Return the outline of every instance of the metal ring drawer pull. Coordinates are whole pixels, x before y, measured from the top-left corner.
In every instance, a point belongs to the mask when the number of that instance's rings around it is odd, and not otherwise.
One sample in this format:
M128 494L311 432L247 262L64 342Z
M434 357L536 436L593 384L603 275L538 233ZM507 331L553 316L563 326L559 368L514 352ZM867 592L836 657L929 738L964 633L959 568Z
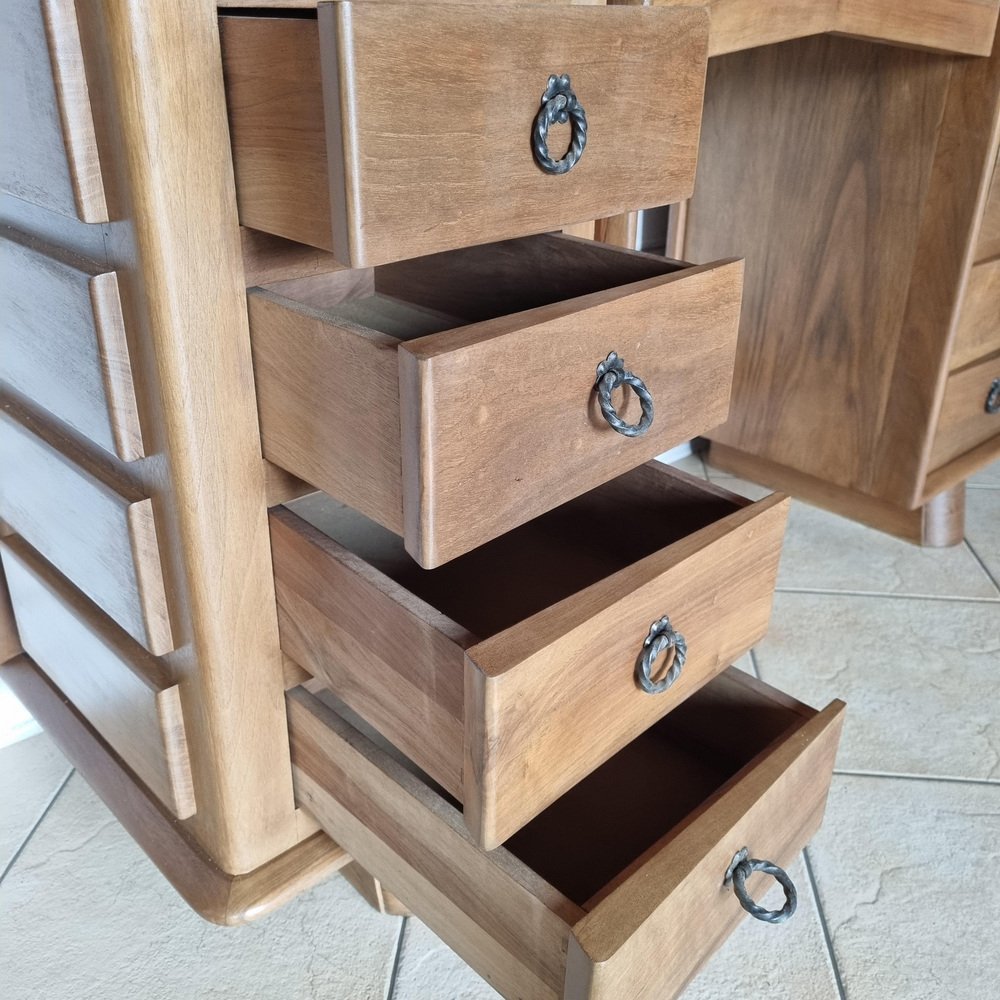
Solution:
M642 690L649 694L658 694L668 689L679 677L687 656L687 643L682 634L672 628L669 617L665 616L653 623L644 642L636 667L637 680ZM653 681L653 664L663 651L672 651L672 659L668 662L665 675L658 681Z
M749 858L749 851L745 846L734 857L725 875L724 885L732 885L734 892L742 907L756 919L775 924L785 922L794 914L797 906L797 891L789 875L779 866L769 861ZM771 911L757 904L752 898L746 888L746 879L754 872L760 871L772 876L783 887L785 894L785 904L781 910Z
M587 121L585 112L572 89L569 74L559 75L550 75L547 87L541 98L541 108L536 117L533 130L532 143L535 159L543 171L557 175L566 173L574 167L583 154L587 139ZM552 124L565 124L571 121L572 130L569 148L561 159L555 160L550 156L548 146L548 131Z
M1000 413L1000 378L995 378L992 383L986 398L985 405L985 413L992 414Z
M617 432L628 437L635 437L645 434L653 422L654 410L652 396L641 378L625 369L624 362L613 350L597 367L596 389L602 413L609 425ZM611 399L612 391L624 385L630 386L639 399L642 412L641 418L637 424L630 424L622 420L617 413Z

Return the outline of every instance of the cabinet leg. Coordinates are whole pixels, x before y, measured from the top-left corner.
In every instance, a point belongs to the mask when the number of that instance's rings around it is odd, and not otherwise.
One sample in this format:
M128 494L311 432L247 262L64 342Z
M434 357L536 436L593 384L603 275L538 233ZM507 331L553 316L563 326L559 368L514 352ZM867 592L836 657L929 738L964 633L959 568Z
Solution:
M382 883L356 862L352 862L341 869L341 874L369 904L380 913L397 916L409 916L410 912L395 896L384 887Z
M946 547L958 544L964 536L965 506L965 486L964 481L932 497L921 507L910 509L839 486L726 445L712 441L706 460L716 468L768 486L852 520L924 547Z

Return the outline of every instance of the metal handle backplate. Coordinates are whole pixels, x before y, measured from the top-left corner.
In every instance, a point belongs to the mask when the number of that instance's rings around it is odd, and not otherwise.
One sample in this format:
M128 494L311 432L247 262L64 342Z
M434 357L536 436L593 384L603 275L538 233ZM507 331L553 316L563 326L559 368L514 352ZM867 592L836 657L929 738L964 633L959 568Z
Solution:
M985 413L992 414L1000 413L1000 377L993 380L987 395L985 403Z
M541 98L541 107L535 119L532 137L532 146L535 158L541 169L548 173L558 175L566 173L575 166L583 154L587 140L587 121L585 111L572 89L569 75L550 75L547 87ZM548 129L554 124L566 124L571 123L571 139L569 147L563 157L557 160L550 155L548 144Z
M605 360L597 366L597 379L595 387L602 413L609 425L617 432L628 437L636 437L645 434L653 423L654 409L652 396L642 379L626 369L623 361L613 350ZM638 424L630 424L620 418L611 399L612 391L627 384L640 400L641 416Z
M724 885L732 885L735 894L742 907L756 919L774 924L785 922L794 914L797 906L797 891L789 875L779 866L769 861L750 858L748 849L745 847L736 853L724 877ZM762 872L770 875L777 880L785 892L785 905L779 910L768 910L755 902L750 895L746 887L746 881L753 872Z

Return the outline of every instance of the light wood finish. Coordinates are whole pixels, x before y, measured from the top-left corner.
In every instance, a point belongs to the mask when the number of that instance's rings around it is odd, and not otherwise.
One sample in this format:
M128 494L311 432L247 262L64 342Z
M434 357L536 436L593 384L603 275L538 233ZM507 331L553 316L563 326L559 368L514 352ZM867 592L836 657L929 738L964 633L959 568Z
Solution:
M997 25L998 7L996 0L707 0L711 25L709 51L711 56L759 47L796 38L825 33L851 35L899 45L976 55L988 55L991 49L990 40ZM681 6L689 0L652 0L652 6ZM650 5L650 0L610 0L614 3Z
M842 719L842 702L818 713L733 670L716 679L554 806L505 847L486 854L472 843L452 805L301 688L288 696L297 795L358 860L505 996L601 1000L643 996L673 998L745 914L721 880L736 851L747 845L754 855L788 865L821 821ZM653 791L666 773L672 778L670 796ZM759 893L763 879L750 884Z
M976 253L977 260L982 261L1000 256L1000 160L994 168L992 180L982 218Z
M163 663L149 655L45 563L17 535L0 542L0 547L23 647L137 775L178 818L184 819L196 812L183 716L177 687Z
M895 506L911 535L921 520L905 516L956 482L936 477L931 489L932 444L1000 134L1000 46L990 59L963 59L886 47L844 38L821 37L723 56L710 61L696 193L686 209L683 250L686 259L710 259L721 244L747 256L746 288L730 417L711 438L760 459L759 467L789 470L770 485L788 484L791 473L828 483L825 502L850 517L855 509L882 518L886 505Z
M27 656L18 657L0 669L0 675L64 754L185 901L206 920L228 926L246 924L268 914L335 873L352 859L324 833L315 833L295 847L249 873L234 876L221 869L151 793L137 781L130 770L65 697Z
M123 4L112 0L79 0L88 79L94 99L102 165L117 224L108 228L105 242L109 265L117 271L136 374L149 415L151 459L136 464L147 496L153 496L179 645L168 661L181 693L198 810L185 827L221 869L234 875L251 872L295 846L305 829L296 811L291 786L283 695L284 673L279 647L265 509L265 495L246 316L243 267L230 154L216 7L201 0L180 0L164 5Z
M2 566L0 566L0 664L5 663L23 651L10 600L10 596Z
M996 437L1000 438L1000 413L986 412L985 403L993 381L1000 378L1000 352L983 360L951 374L948 379L931 457L931 466L937 468Z
M310 19L222 17L226 79L241 221L248 226L332 251L340 262L357 267L433 253L463 244L498 240L678 200L690 194L695 164L707 49L708 19L704 10L695 6L660 10L568 6L559 10L557 32L550 7L424 3L419 4L321 3L317 22ZM542 172L530 152L531 130L550 73L568 73L589 120L587 147L579 163L564 176ZM552 145L568 139L568 126L551 134ZM648 93L670 95L650 110ZM387 81L405 78L406 86L388 88ZM482 98L503 89L503 101Z
M87 82L83 65L75 0L5 0L0 9L0 65L4 65L4 140L0 147L0 189L65 215L77 216L85 222L104 222L108 217Z
M92 465L93 473L81 467L79 454L64 453L12 415L9 408L0 412L0 468L5 469L0 485L0 516L145 648L157 655L171 651L174 644L159 553L157 520L151 500L142 496L131 482L113 479L106 471Z
M406 555L398 538L319 494L271 517L282 646L286 651L463 803L467 825L484 848L494 847L749 648L766 630L788 503L778 494L754 505L654 462L596 489L434 572L423 572ZM651 625L665 614L688 640L688 659L676 684L659 695L644 694L635 681L636 662Z
M330 272L340 268L332 254L314 247L292 241L257 230L241 227L241 243L246 287Z
M99 263L67 254L10 231L0 238L0 269L4 275L0 303L4 318L0 338L3 366L0 378L111 453L128 462L143 456L143 444L116 274Z
M709 454L709 460L712 466L756 482L764 482L807 502L922 546L943 547L959 544L964 536L965 489L964 481L969 471L940 481L920 507L909 509L835 486L825 479L808 476L794 469L776 464L749 453L713 441Z
M726 413L740 302L742 262L723 262L698 268L565 236L535 236L362 271L338 272L252 291L249 304L264 457L404 536L408 550L426 568L434 567L719 423ZM647 385L657 406L653 427L641 438L627 438L613 431L602 417L593 388L597 366L613 348ZM639 420L638 399L630 392L621 413L629 421Z
M341 869L341 876L348 881L369 905L378 912L385 915L398 916L407 916L411 913L400 901L384 888L381 883L354 861Z
M994 260L981 262L971 268L966 292L959 317L951 358L950 369L954 371L994 353L1000 352L1000 257Z
M931 499L942 491L951 489L957 484L962 484L974 473L1000 458L1000 437L995 436L962 454L947 464L932 471L928 474L925 485L926 496Z

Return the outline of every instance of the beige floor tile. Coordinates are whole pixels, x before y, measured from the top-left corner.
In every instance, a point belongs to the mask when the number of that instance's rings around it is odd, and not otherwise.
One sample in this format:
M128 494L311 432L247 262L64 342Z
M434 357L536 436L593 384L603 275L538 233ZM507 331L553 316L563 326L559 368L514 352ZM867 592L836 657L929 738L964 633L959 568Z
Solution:
M1000 592L965 545L942 549L923 548L808 505L794 501L790 514L778 578L778 588L842 592L1000 599Z
M966 501L966 540L991 573L995 581L1000 581L1000 490L984 489L968 489Z
M265 919L243 928L219 928L199 919L164 880L77 774L73 776L0 887L0 957L4 1000L188 1000L211 997L215 1000L384 1000L401 920L374 913L344 880L334 877Z
M969 485L974 486L991 487L1000 488L1000 461L997 461L972 475L968 481Z
M70 765L47 736L42 733L0 750L0 873L4 872L10 862L70 771Z
M1000 786L845 776L835 776L825 822L808 851L848 1000L986 1000L997 995L1000 967L997 931L1000 926L1000 898L994 875L1000 867Z
M1000 704L992 695L1000 679L1000 604L983 602L946 602L934 600L778 593L768 634L754 650L762 679L819 708L838 696L847 702L848 709L837 765L839 769L1000 781Z
M405 927L392 1000L489 1000L500 1000L500 994L479 976L424 924L416 918L409 918Z
M838 1000L838 990L824 937L816 901L801 857L789 870L799 897L797 912L783 925L771 925L748 917L696 977L683 994L683 1000L726 1000L743 997L767 996L768 1000ZM774 910L784 904L783 892L776 884L759 902Z

